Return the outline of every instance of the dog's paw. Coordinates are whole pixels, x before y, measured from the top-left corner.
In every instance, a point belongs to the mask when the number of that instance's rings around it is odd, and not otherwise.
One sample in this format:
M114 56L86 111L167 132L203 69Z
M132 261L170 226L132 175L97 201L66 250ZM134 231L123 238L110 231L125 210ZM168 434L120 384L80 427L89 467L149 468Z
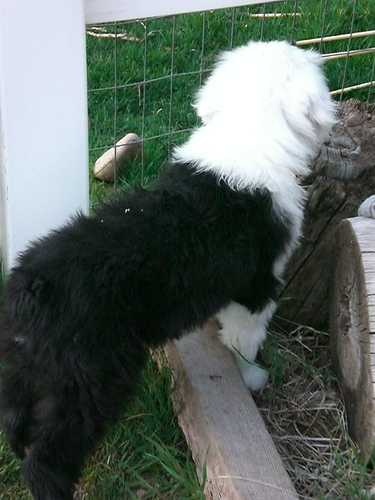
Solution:
M269 379L269 375L268 371L259 366L255 364L249 363L242 360L242 362L238 363L240 372L243 380L248 389L252 392L262 391L265 387Z

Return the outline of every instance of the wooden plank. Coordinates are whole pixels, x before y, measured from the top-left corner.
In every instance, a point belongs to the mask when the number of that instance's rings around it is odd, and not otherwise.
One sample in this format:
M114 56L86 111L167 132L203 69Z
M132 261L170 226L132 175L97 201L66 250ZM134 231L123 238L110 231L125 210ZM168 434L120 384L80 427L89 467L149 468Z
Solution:
M177 14L190 13L245 5L276 2L276 0L245 0L153 0L85 0L86 23L88 24L119 21L146 18L168 16Z
M178 342L169 344L166 348L167 359L175 375L174 400L178 415L179 422L184 432L201 478L206 467L207 478L205 491L206 497L211 499L264 500L274 498L282 500L297 499L298 497L272 440L250 394L243 384L231 353L218 341L216 327L212 322L203 332L196 332L185 337Z
M11 267L19 251L24 249L28 241L44 234L50 229L60 225L80 208L87 212L89 204L87 99L85 31L83 0L34 0L30 2L20 2L12 0L1 0L0 5L0 158L1 182L2 250L7 269Z

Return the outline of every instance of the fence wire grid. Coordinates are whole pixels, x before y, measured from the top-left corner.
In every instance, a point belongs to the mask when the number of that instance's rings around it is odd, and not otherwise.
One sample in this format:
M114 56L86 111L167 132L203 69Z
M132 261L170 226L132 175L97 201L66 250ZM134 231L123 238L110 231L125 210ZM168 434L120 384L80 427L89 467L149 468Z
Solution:
M194 94L209 73L219 51L243 44L250 40L289 40L304 48L318 50L327 58L326 71L330 87L337 100L354 97L371 104L375 98L375 3L371 0L288 0L281 2L161 18L87 26L90 163L90 169L96 159L126 134L132 132L138 134L142 141L141 153L128 164L123 174L116 176L114 185L124 188L135 183L146 185L155 177L170 153L173 146L182 142L199 122L191 105ZM103 183L94 182L91 187L93 200L100 200L108 191Z

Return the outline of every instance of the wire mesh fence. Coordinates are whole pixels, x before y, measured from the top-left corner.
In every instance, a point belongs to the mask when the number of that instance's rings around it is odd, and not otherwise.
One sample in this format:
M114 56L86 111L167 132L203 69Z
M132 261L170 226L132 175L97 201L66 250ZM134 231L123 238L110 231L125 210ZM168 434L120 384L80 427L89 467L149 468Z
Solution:
M198 122L191 104L194 94L209 73L219 52L245 43L250 39L259 40L286 39L306 49L312 48L323 53L327 61L326 71L330 87L338 100L354 97L370 103L374 101L375 89L375 6L371 0L319 0L289 0L281 2L162 18L89 26L87 30L90 136L90 164L128 132L135 132L142 139L141 153L128 164L123 175L116 176L115 184L124 188L133 183L147 184L155 177L174 145L182 142ZM103 183L92 183L92 199L100 199L107 190Z

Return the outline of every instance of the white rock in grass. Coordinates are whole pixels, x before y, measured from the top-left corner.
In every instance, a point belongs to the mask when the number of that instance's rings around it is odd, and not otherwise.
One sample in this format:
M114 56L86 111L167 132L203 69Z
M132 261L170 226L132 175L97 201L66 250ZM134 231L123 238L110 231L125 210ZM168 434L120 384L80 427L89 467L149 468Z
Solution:
M94 175L97 179L108 182L113 182L115 178L115 173L119 173L126 161L134 157L140 149L141 144L141 140L137 134L133 133L129 133L117 142L114 147L105 152L96 162L94 168Z
M363 217L374 218L375 220L375 194L365 200L360 206L358 210L358 215Z

